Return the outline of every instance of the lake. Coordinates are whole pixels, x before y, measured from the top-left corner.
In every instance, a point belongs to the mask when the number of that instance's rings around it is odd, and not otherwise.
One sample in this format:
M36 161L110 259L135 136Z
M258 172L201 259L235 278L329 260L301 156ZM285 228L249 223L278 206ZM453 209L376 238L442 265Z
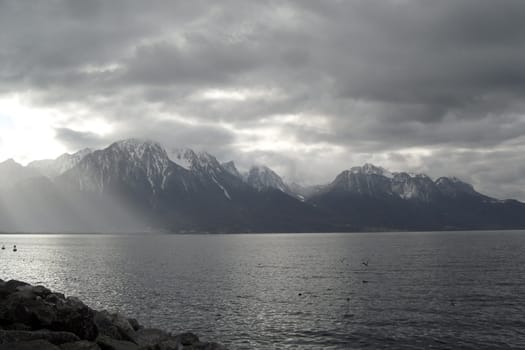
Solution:
M486 232L305 234L172 235L141 234L137 235L0 235L0 243L8 249L0 251L0 278L40 283L54 290L79 297L93 308L117 311L136 318L143 324L177 332L192 331L205 339L221 342L233 349L379 349L468 349L525 348L525 231ZM18 246L18 253L11 250L13 243Z

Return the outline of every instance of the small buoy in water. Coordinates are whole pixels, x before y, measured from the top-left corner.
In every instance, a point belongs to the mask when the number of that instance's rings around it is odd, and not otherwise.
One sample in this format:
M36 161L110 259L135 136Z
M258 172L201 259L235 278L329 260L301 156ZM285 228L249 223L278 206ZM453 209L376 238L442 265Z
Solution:
M298 296L302 296L302 293L298 293Z
M4 250L6 249L5 246L6 245L2 245L1 249Z
M13 247L13 252L16 252L17 250L17 248L15 244Z
M365 280L362 280L362 283L368 283L370 281Z

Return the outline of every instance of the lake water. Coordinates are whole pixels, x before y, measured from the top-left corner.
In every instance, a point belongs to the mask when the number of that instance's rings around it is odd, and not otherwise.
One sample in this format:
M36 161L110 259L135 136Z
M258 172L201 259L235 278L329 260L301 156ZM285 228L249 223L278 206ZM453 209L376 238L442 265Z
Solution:
M0 245L5 244L7 249L0 252L0 278L39 283L66 294L78 296L93 308L103 308L133 316L146 325L163 328L174 332L193 331L205 339L222 342L232 349L379 349L470 349L525 348L525 231L502 232L389 233L325 234L169 235L0 235ZM11 252L12 244L18 244L18 252Z

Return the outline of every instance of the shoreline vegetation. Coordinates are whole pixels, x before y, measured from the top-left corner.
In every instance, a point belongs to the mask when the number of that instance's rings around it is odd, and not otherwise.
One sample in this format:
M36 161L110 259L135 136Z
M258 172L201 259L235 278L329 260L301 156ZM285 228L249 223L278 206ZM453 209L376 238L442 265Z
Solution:
M159 329L143 327L136 319L126 317L118 313L112 314L105 310L99 311L90 308L77 298L54 292L43 286L38 285L34 286L27 283L15 280L4 281L0 279L0 350L226 350L224 346L217 343L200 341L196 335L188 332L175 335Z

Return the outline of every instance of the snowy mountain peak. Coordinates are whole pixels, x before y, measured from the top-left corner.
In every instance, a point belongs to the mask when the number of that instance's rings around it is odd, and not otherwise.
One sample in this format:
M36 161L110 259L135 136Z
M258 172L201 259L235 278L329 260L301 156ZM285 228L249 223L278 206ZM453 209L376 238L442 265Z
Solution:
M159 143L147 140L135 139L128 139L112 143L106 150L106 151L119 153L123 157L131 161L131 164L138 165L148 168L148 172L153 172L160 174L170 166L170 160L166 151Z
M174 149L171 154L175 163L190 171L194 175L198 177L202 181L211 181L217 188L221 190L226 198L230 200L232 199L229 189L232 185L230 178L232 174L220 164L216 158L207 152L196 152L190 149Z
M428 175L421 173L407 172L409 173L403 173L405 174L412 178L419 178L430 179L430 177Z
M147 168L149 172L161 173L168 168L171 162L166 151L159 143L147 140L135 139L126 139L113 143L103 151L110 153L116 153L115 157L119 156L126 160L131 161L130 165Z
M93 151L93 149L89 148L84 148L72 154L70 154L71 157L78 158L82 158L88 154L92 153Z
M157 153L167 157L167 154L163 147L158 143L153 141L133 138L115 142L108 147L108 149L117 149L127 153L134 157L142 157L148 153Z
M29 168L33 169L40 174L49 178L53 178L63 173L77 165L85 156L93 152L93 150L89 148L86 148L71 154L67 153L62 155L55 159L47 159L34 161L28 164Z
M403 173L395 173L392 179L392 191L400 197L404 199L412 199L426 201L430 201L437 193L434 183L427 175L423 174Z
M391 195L390 183L391 179L385 176L386 171L380 167L370 166L354 167L339 174L332 183L327 186L327 191L340 191L353 193L357 194L374 196L379 195Z
M325 191L342 191L351 193L376 197L394 196L402 199L429 202L436 198L449 197L456 197L460 195L480 196L471 185L453 177L443 177L433 181L427 174L401 172L391 173L383 168L375 166L371 164L366 164L361 167L354 167L339 174L333 182L327 186Z
M461 180L456 177L441 177L435 181L435 183L440 192L450 197L456 197L460 194L478 195L476 194L478 193L474 190L473 186Z
M63 173L63 172L68 170L77 164L87 155L93 152L93 150L89 148L86 148L71 154L67 153L62 155L55 159L56 167L59 171L59 173Z
M164 188L169 175L175 171L175 165L170 160L164 148L158 143L146 140L134 139L126 139L114 143L104 149L95 151L86 155L77 165L64 173L62 177L73 179L80 190L102 192L107 187L114 183L131 184L135 188L147 188L148 193L156 193Z
M188 170L191 170L193 163L197 156L195 152L193 150L189 149L174 149L171 153L170 151L171 158L175 163Z
M424 201L430 201L438 192L432 180L427 176L423 174L411 174L403 172L399 173L393 173L383 168L368 163L360 167L354 167L340 174L329 187L329 190L341 190L347 192L376 197L395 196L404 199L408 199Z
M220 168L220 164L215 157L206 152L198 152L197 155L196 161L194 165L195 167L206 168L211 168L215 169Z
M254 166L250 168L250 169L248 174L246 178L246 182L251 186L258 190L262 190L271 188L279 190L286 193L290 193L291 192L280 176L271 169L265 166Z
M197 152L191 149L177 149L173 150L172 154L172 158L174 162L188 170L197 171L217 171L221 169L221 165L214 156L206 152Z
M241 174L238 170L233 160L228 162L220 164L222 165L222 166L227 172L236 177L242 179L242 175Z
M353 174L374 175L383 176L388 178L392 178L393 176L391 172L381 167L376 166L370 163L366 163L362 166L352 167L349 171Z
M470 186L469 184L465 182L454 176L450 176L452 177L441 177L436 180L436 184L444 184L448 183L459 184L465 184Z
M392 173L392 179L396 181L407 181L411 179L420 179L426 181L432 181L432 180L428 175L420 173L406 172L395 172L397 173Z

